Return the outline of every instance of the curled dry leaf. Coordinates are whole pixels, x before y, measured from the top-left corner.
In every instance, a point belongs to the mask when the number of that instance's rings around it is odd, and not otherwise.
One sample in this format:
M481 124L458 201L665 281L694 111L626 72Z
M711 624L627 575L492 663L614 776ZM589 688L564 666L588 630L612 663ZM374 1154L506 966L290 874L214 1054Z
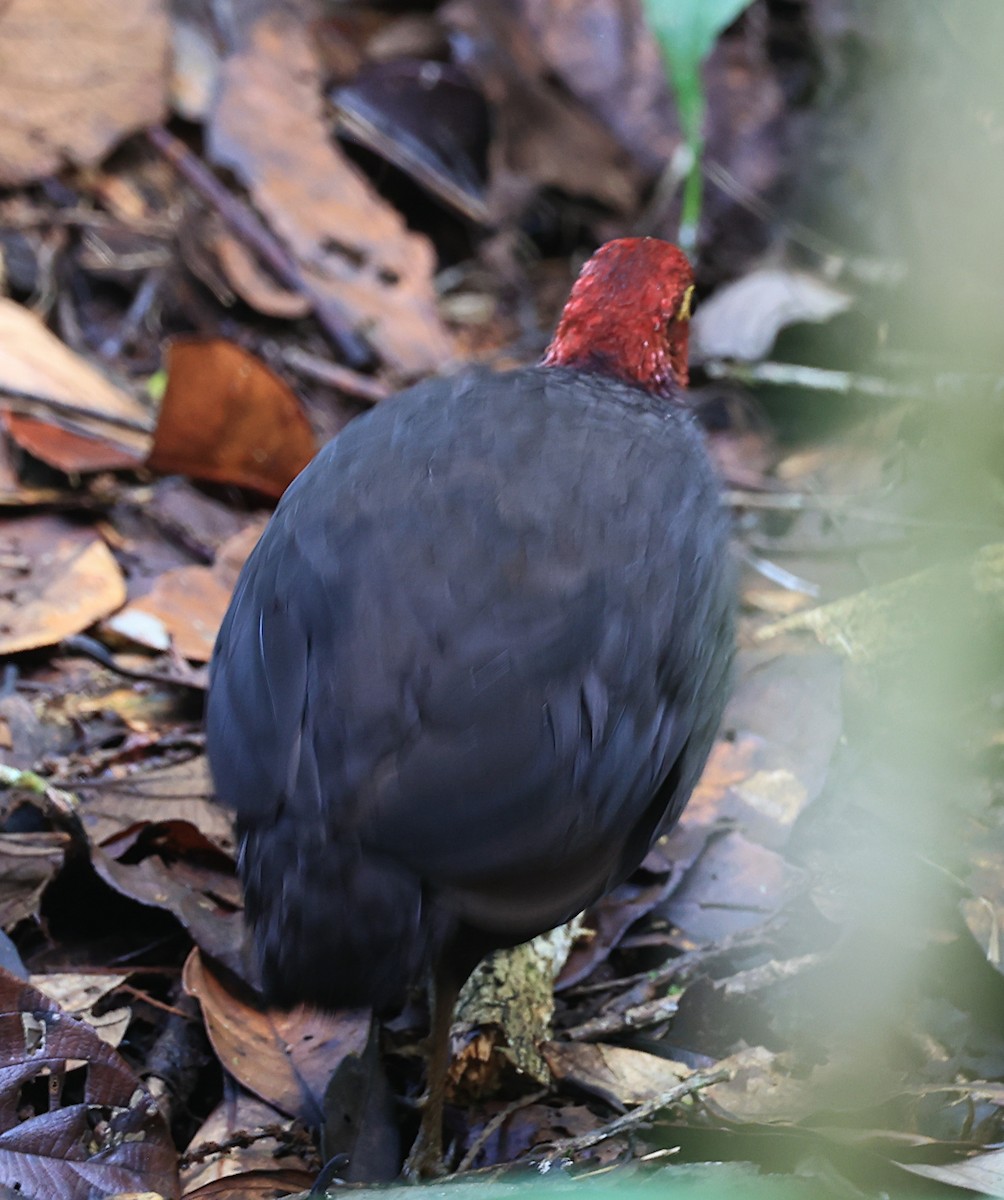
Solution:
M299 402L292 390L256 357L235 344L221 339L201 340L191 339L172 342L168 355L168 382L148 463L153 470L250 488L277 499L317 451L316 442Z
M822 323L849 309L853 298L807 272L764 266L721 288L698 307L692 322L691 359L696 362L712 358L725 358L750 362L760 360L768 354L781 330L795 323Z
M301 1007L285 1012L263 1009L248 989L239 994L208 968L198 951L194 949L185 964L183 980L186 991L200 1002L211 1043L225 1068L254 1094L288 1114L316 1121L323 1108L324 1095L331 1075L348 1054L362 1055L368 1041L371 1017L368 1010L342 1010L332 1014Z
M100 845L91 847L91 859L95 872L116 891L140 903L169 911L178 919L194 941L215 958L239 974L243 967L244 931L239 887L235 878L232 860L191 824L180 819L154 823L138 823Z
M238 49L223 63L215 111L209 130L209 145L214 161L233 170L294 256L314 305L329 304L348 316L383 359L403 374L427 373L451 357L451 345L436 312L433 283L434 255L428 239L408 231L402 216L386 203L332 141L323 116L320 66L307 35L310 23L298 5L287 11L276 8L256 11L238 31Z
M54 645L66 637L79 633L122 606L127 594L121 571L106 544L95 534L58 517L39 515L7 521L0 532L0 655Z
M67 163L85 165L97 162L123 136L159 120L164 112L169 34L166 7L162 0L133 0L126 6L115 0L7 0L0 29L0 132L0 185L22 184L55 173Z
M143 431L150 426L149 414L135 398L113 384L51 333L32 312L8 299L0 297L0 389L46 399L63 409L60 421L83 434L97 437L137 456L146 455L150 437ZM4 12L4 27L9 19L9 11Z
M66 1014L48 997L6 971L0 971L0 1182L22 1188L27 1195L79 1197L154 1189L166 1198L178 1196L177 1157L167 1125L151 1095L123 1059L85 1023Z
M217 631L225 613L241 565L258 540L265 524L263 518L250 524L222 546L212 567L188 566L163 572L149 593L130 604L106 623L107 628L155 651L171 646L188 660L204 663L210 660Z
M11 412L2 415L7 434L21 449L40 461L69 475L109 470L134 468L142 464L142 456L105 440L69 430L56 425Z

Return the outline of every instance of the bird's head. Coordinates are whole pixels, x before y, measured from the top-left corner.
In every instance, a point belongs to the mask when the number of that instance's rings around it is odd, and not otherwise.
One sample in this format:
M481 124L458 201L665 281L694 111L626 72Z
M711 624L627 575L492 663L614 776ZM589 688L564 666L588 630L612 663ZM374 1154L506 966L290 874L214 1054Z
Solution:
M690 308L695 283L689 261L675 245L653 238L622 238L603 244L582 268L564 308L555 333L542 361L545 366L571 366L612 376L657 394L671 397L688 383L687 354Z

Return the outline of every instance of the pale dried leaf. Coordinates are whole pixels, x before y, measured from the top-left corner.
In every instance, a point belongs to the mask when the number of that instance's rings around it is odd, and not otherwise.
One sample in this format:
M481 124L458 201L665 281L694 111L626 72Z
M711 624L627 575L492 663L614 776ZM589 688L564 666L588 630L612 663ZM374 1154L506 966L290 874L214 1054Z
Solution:
M434 254L428 239L408 231L402 216L382 199L335 145L323 120L320 68L307 34L308 24L301 13L271 10L244 29L240 47L223 65L215 113L208 133L213 160L233 170L290 249L313 295L326 297L346 313L384 359L399 371L410 374L430 371L451 357L451 345L436 312L433 284Z
M712 358L725 358L743 361L758 361L767 355L781 330L790 325L805 322L822 323L850 308L853 298L821 280L804 272L772 267L763 267L721 288L699 306L692 321L691 358L696 362Z
M693 1070L682 1063L622 1046L580 1042L570 1043L547 1042L540 1049L556 1080L569 1082L605 1099L616 1106L625 1107L653 1100L664 1094L691 1074Z
M161 120L164 111L168 50L168 22L163 0L132 0L125 6L117 0L7 0L0 13L0 125L0 185L22 184L55 173L67 163L82 165L97 163L122 136Z
M5 389L43 397L71 406L87 415L74 418L73 424L85 432L91 432L141 455L146 453L150 442L149 435L101 421L102 417L118 418L139 425L149 424L149 416L137 400L113 384L57 338L28 309L0 296L0 395Z
M126 599L126 586L119 567L105 543L95 534L54 516L34 516L7 523L0 533L0 547L10 558L11 565L0 565L0 655L54 645L65 638L79 633L119 608Z

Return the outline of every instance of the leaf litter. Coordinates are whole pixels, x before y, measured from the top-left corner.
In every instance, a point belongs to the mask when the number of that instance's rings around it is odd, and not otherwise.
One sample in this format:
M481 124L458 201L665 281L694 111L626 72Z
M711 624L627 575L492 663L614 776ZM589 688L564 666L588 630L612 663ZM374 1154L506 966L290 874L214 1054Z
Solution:
M374 6L323 17L311 4L249 7L221 31L218 12L148 5L149 54L130 55L129 105L87 82L112 46L77 45L79 122L58 106L36 113L42 135L32 146L0 138L1 168L27 187L0 200L1 323L0 644L7 659L0 702L0 923L6 1017L0 1180L70 1197L130 1190L217 1197L302 1191L322 1165L314 1128L356 1182L394 1179L414 1121L423 1015L418 1001L380 1029L367 1013L273 1013L261 1007L244 942L229 817L213 800L198 728L205 662L235 577L273 502L321 442L407 377L450 368L457 346L481 361L532 361L581 248L636 228L674 237L681 196L673 165L681 128L641 4L520 4L507 11L454 0L430 13ZM703 73L708 113L695 362L694 389L730 490L744 567L737 687L709 766L682 821L631 880L591 911L544 972L494 963L456 1040L448 1133L468 1165L491 1166L565 1147L584 1164L622 1163L675 1148L691 1161L756 1158L763 1170L807 1173L821 1192L901 1187L908 1173L998 1195L1004 1041L999 1030L1004 862L1000 832L1000 474L975 383L946 418L944 387L923 363L881 400L854 382L897 370L880 340L860 337L892 303L850 258L832 255L772 207L778 185L794 180L799 129L819 115L793 101L810 67L790 47L809 36L831 67L848 50L824 0L807 23L755 6L714 43ZM849 391L815 396L742 374L766 355L844 371ZM17 0L0 54L64 40L71 8ZM178 1070L155 1102L140 1080L166 1054ZM130 139L129 131L161 119L169 103L188 122ZM524 1025L528 980L536 971L539 1023ZM171 91L160 47L169 28L177 50ZM618 1116L634 1111L648 1122L625 1131ZM463 94L477 119L452 114ZM684 1098L681 1083L717 1079Z

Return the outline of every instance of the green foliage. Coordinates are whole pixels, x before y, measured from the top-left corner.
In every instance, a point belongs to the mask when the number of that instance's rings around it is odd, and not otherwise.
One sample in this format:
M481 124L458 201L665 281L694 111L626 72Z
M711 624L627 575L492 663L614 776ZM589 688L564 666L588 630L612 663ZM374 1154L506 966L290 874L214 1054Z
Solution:
M718 36L750 4L752 0L643 0L643 7L649 24L658 39L666 65L668 77L676 99L683 134L692 158L684 193L680 240L685 250L693 251L700 217L701 195L700 159L703 146L702 128L705 104L700 68Z

